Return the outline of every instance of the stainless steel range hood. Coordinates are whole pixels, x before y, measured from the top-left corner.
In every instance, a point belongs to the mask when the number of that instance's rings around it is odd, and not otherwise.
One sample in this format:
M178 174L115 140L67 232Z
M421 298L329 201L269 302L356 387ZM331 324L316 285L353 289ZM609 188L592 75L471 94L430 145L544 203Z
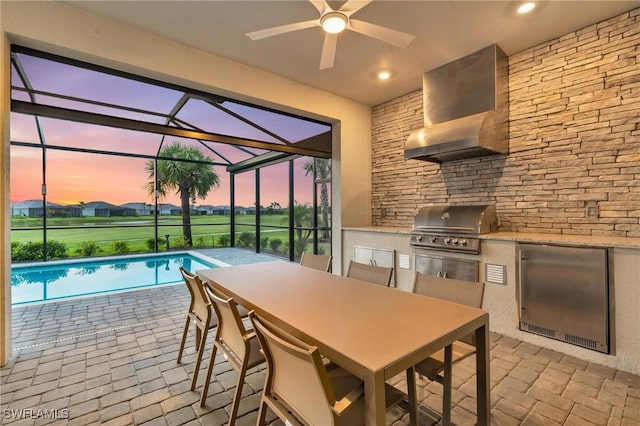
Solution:
M438 163L469 158L508 153L508 70L507 57L499 47L494 44L462 58L425 73L423 77L423 93L424 127L412 132L405 144L405 158L425 160Z

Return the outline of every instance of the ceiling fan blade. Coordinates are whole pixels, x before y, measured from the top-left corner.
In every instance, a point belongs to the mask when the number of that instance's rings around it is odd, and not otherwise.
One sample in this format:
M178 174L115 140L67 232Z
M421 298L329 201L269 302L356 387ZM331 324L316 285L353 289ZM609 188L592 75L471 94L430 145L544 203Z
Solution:
M320 66L320 70L331 68L333 67L334 63L338 34L331 34L327 33L325 36L323 46L321 57Z
M349 0L338 10L344 13L349 16L355 13L366 6L374 0Z
M318 11L320 15L322 15L329 10L331 10L331 8L326 1L327 0L309 0Z
M318 19L294 23L270 28L256 31L245 34L253 40L257 40L281 34L285 33L299 30L309 28L320 25Z
M367 22L358 20L350 19L349 24L347 28L354 31L396 46L398 47L405 48L412 42L415 36Z

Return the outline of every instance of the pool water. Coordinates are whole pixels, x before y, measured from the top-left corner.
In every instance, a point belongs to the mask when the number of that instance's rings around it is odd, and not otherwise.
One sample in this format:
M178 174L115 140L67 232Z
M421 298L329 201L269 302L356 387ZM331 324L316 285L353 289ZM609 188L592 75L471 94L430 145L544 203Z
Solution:
M42 263L38 265L18 266L12 267L11 289L12 293L12 305L16 305L113 292L183 282L179 269L181 266L190 271L217 267L216 262L188 253L104 258L98 260L68 261Z

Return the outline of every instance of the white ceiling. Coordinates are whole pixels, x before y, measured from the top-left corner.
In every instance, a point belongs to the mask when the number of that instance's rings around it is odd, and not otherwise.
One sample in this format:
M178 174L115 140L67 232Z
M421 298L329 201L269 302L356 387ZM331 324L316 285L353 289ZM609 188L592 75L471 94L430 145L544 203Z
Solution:
M417 36L405 50L348 30L339 35L334 68L318 70L324 34L321 28L315 27L254 41L247 37L246 33L271 27L318 18L318 11L309 1L70 1L68 5L158 34L221 56L284 76L311 86L326 90L368 105L376 105L420 88L424 72L480 49L495 42L509 55L617 15L640 6L640 1L544 1L528 16L516 16L515 9L520 2L510 1L374 1L354 14L356 18ZM377 81L374 74L381 68L392 69L394 77L386 82ZM339 8L344 2L331 1L332 8Z

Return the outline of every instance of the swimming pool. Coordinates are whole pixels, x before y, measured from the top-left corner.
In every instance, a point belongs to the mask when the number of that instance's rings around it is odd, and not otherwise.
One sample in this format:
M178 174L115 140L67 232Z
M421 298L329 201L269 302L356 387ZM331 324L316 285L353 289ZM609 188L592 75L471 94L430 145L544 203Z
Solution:
M94 259L85 259L81 261L54 261L43 263L24 265L13 265L12 270L12 305L25 304L122 291L182 282L182 277L179 271L180 265L190 271L221 266L226 266L226 264L191 252L178 252L169 254L151 255L122 256Z

